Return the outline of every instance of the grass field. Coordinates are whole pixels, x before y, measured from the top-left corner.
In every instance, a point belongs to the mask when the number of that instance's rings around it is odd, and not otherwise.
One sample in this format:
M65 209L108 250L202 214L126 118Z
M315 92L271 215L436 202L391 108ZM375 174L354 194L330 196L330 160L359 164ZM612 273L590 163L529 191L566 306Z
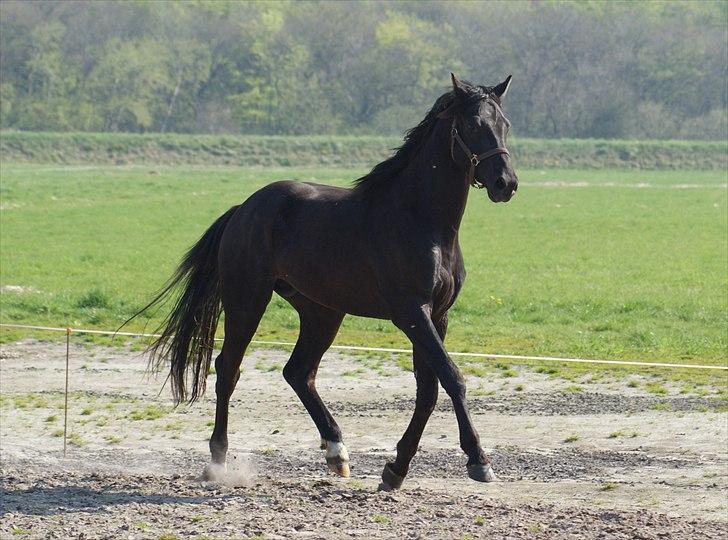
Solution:
M450 350L460 350L726 364L728 316L728 192L724 172L631 172L608 170L522 170L519 194L510 204L493 205L482 192L472 191L461 234L468 276L462 295L451 313ZM166 280L184 252L219 214L270 181L293 178L345 185L364 171L340 169L259 169L200 167L75 167L5 163L2 167L2 192L0 274L2 321L114 329L147 301ZM337 343L406 347L406 341L389 322L347 317ZM295 340L298 319L284 301L275 296L259 329L259 338ZM128 330L154 329L161 313L152 320L139 319L129 324ZM19 334L5 331L2 339L17 339Z

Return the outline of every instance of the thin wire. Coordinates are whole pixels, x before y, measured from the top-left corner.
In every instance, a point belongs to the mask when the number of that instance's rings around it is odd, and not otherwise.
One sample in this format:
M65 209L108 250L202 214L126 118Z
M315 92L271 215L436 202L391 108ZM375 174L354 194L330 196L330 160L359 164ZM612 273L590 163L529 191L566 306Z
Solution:
M535 356L461 352L448 352L450 356L485 358L500 360L521 360L551 362L619 365L689 369L724 370L728 370L728 366L665 363L661 362L647 362L574 358L567 358L548 356ZM330 349L407 354L412 354L412 349L390 348L384 348L344 345L332 345ZM85 329L67 329L77 333L135 337L160 337L160 334L121 332ZM49 331L66 331L66 328L31 325L8 324L0 323L0 327ZM296 343L289 342L258 340L250 340L255 344L293 347ZM225 338L216 338L215 341L221 341Z

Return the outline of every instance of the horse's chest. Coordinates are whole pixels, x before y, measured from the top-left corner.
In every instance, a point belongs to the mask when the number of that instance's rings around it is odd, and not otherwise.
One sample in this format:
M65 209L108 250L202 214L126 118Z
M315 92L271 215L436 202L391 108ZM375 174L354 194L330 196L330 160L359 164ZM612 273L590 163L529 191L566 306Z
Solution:
M435 272L432 295L434 311L446 311L454 302L462 286L464 276L461 260L454 252L451 257L438 257L438 263L435 268Z

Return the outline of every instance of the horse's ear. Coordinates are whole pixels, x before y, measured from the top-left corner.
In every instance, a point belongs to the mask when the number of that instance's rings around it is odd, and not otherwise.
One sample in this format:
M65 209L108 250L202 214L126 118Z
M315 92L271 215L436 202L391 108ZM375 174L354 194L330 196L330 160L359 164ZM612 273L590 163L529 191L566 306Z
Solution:
M493 92L501 101L505 96L511 83L512 75L508 75L506 79L502 82L493 88Z
M455 94L456 98L464 98L468 96L468 93L466 89L464 84L451 72L451 78L453 86L453 90Z

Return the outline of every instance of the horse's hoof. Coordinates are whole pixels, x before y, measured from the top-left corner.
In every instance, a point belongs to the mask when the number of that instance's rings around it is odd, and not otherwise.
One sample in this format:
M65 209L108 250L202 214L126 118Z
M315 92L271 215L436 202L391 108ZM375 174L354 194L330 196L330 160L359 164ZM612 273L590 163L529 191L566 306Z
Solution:
M390 464L386 463L382 473L382 481L379 485L379 491L389 491L399 489L404 481L405 477L397 474L392 470Z
M346 478L350 476L349 462L344 460L339 457L328 458L327 456L326 461L328 466L331 471L339 476Z
M348 451L343 443L330 441L322 440L321 447L325 452L325 456L328 467L331 471L339 476L346 478L350 477L349 460Z
M473 464L467 466L467 472L469 477L474 480L480 482L493 482L497 480L497 478L494 473L490 464Z
M227 468L225 464L209 463L204 468L201 476L201 480L206 481L216 482L222 480L225 476L227 472Z

